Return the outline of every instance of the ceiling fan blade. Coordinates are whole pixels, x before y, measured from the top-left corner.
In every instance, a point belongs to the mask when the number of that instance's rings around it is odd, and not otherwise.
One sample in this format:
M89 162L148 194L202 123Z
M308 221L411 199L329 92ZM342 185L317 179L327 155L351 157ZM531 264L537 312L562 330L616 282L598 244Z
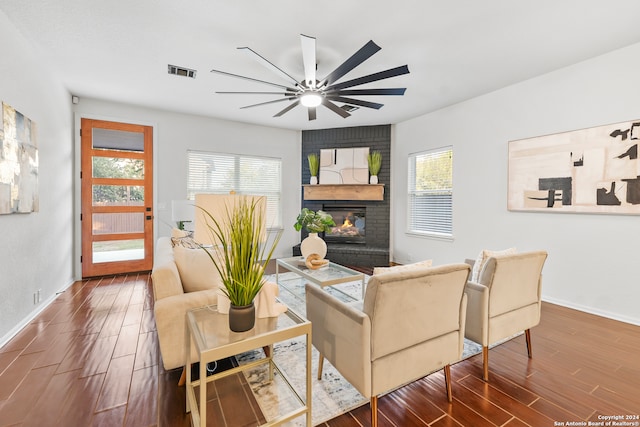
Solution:
M369 58L381 49L381 48L371 40L349 58L345 62L339 66L325 78L320 86L329 86Z
M239 107L242 109L251 108L253 107L267 105L280 102L287 100L291 100L296 98L294 97L285 97L287 98L283 98L275 100L260 103Z
M338 96L347 95L353 95L357 96L370 95L404 95L406 88L385 88L381 89L363 89L341 90L337 91L333 94Z
M316 38L300 34L301 41L303 61L305 76L305 83L308 88L316 88Z
M297 90L290 87L275 83L270 82L249 77L239 75L219 70L212 69L210 72L224 75L242 79L261 83L285 89L285 90L294 92Z
M324 105L328 108L344 118L348 118L351 114L339 107L335 104L326 98L323 98L322 104Z
M261 94L290 96L294 96L295 92L256 92L234 91L217 91L214 93L221 94L253 94L251 95L257 94Z
M341 103L356 105L364 107L376 109L380 109L384 104L377 103L350 98L343 97L339 96L335 96L327 95L327 99L338 102L343 102Z
M284 71L250 48L248 47L240 47L237 49L242 50L251 56L264 66L282 77L288 80L292 83L297 86L298 82L294 78Z
M293 102L288 106L273 116L275 117L279 117L286 113L295 107L299 104L299 100L297 100Z
M316 107L308 107L308 115L309 121L316 120Z
M407 64L402 66L376 73L375 73L351 80L341 83L330 86L325 89L328 91L332 91L364 84L381 80L394 77L401 75L408 74L409 70Z

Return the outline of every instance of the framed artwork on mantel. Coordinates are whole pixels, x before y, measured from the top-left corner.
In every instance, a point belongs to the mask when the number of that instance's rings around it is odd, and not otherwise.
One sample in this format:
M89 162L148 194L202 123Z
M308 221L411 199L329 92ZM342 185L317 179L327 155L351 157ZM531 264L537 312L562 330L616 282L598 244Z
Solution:
M368 163L367 159L369 152L369 147L363 148L322 149L320 151L320 173L319 184L368 184L369 180Z
M28 118L7 104L2 103L2 120L0 120L0 214L27 213L39 211L38 180L38 163L37 130L36 124Z
M640 163L638 159L638 143L640 139L640 120L630 121L544 136L512 141L508 145L508 209L512 211L526 211L618 214L640 214Z

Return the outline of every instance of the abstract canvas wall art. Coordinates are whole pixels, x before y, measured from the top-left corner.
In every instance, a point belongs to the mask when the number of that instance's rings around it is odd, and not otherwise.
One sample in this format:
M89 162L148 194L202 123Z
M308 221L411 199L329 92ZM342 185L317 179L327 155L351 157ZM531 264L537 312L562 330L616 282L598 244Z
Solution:
M562 133L519 140L509 141L508 156L508 209L514 211L570 212L618 214L640 214L640 163L638 159L638 143L640 139L640 120L624 122Z
M368 163L367 159L369 152L369 147L363 148L322 149L320 151L320 175L319 182L322 184L368 184L369 180Z
M0 214L24 213L35 212L39 210L38 184L38 164L37 127L35 123L7 104L2 103L2 120L0 120Z

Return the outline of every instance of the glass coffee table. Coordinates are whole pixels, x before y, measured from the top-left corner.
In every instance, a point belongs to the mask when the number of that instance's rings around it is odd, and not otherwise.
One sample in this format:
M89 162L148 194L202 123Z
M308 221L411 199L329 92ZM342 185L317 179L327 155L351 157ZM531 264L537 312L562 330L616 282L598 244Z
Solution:
M279 259L276 260L276 282L280 285L279 276L279 271L281 267L302 277L310 282L323 287L331 286L344 283L360 281L362 289L362 299L364 299L365 289L365 275L362 273L344 266L331 262L324 266L317 269L310 269L306 266L304 257L299 256Z
M279 407L286 409L287 413L270 415L263 412L266 421L262 426L272 426L279 425L306 414L306 427L312 427L311 399L311 323L290 310L276 317L264 318L257 318L254 328L249 331L241 333L232 332L229 328L228 315L217 312L217 307L213 305L189 310L186 316L186 348L195 347L199 360L191 360L191 351L186 352L185 366L190 367L192 363L200 361L199 380L192 381L190 368L186 369L186 411L192 414L192 425L204 427L207 425L207 385L219 379L244 371L253 375L253 370L263 370L267 366L268 374L263 376L266 383L276 382L275 388L285 391L288 395L277 398L293 402ZM273 358L273 343L288 340L302 335L306 335L306 357L305 390L296 390L291 381L287 378L287 373L282 371ZM207 363L219 360L269 346L266 357L250 361L225 371L207 376ZM303 372L289 372L288 374L298 376Z

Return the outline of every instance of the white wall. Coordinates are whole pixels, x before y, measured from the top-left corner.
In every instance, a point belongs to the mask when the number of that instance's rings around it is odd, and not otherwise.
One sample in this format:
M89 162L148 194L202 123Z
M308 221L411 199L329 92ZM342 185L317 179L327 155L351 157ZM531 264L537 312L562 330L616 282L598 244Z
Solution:
M80 117L86 117L125 122L146 124L154 126L154 152L155 202L156 236L170 235L170 229L173 224L171 217L171 200L187 198L187 150L191 149L196 150L265 156L281 158L283 163L283 220L284 232L274 256L278 257L291 256L293 246L300 241L299 233L294 230L293 225L300 208L301 187L300 183L301 157L301 141L300 132L252 125L198 116L175 113L92 99L80 98L79 103L73 107L76 114L76 126L79 127ZM79 152L79 135L76 129L76 148ZM79 192L75 199L79 201Z
M0 56L0 101L8 104L35 122L38 128L39 182L39 213L0 215L0 346L22 327L63 289L72 282L72 246L73 242L72 209L73 182L72 177L73 156L71 99L68 92L39 58L39 54L25 40L1 10L0 13L0 37L2 48ZM41 289L41 303L34 304L33 293Z
M640 66L640 44L631 46L397 125L395 131L392 171L405 171L408 153L450 145L454 146L454 241L443 241L406 235L406 177L395 174L393 184L394 203L393 250L395 261L403 263L431 258L438 264L473 258L483 249L502 249L514 246L519 250L545 249L550 253L544 269L543 298L548 301L640 325L640 280L638 271L640 248L640 221L638 216L536 213L508 212L506 206L508 141L631 120L640 119L640 86L637 79Z

